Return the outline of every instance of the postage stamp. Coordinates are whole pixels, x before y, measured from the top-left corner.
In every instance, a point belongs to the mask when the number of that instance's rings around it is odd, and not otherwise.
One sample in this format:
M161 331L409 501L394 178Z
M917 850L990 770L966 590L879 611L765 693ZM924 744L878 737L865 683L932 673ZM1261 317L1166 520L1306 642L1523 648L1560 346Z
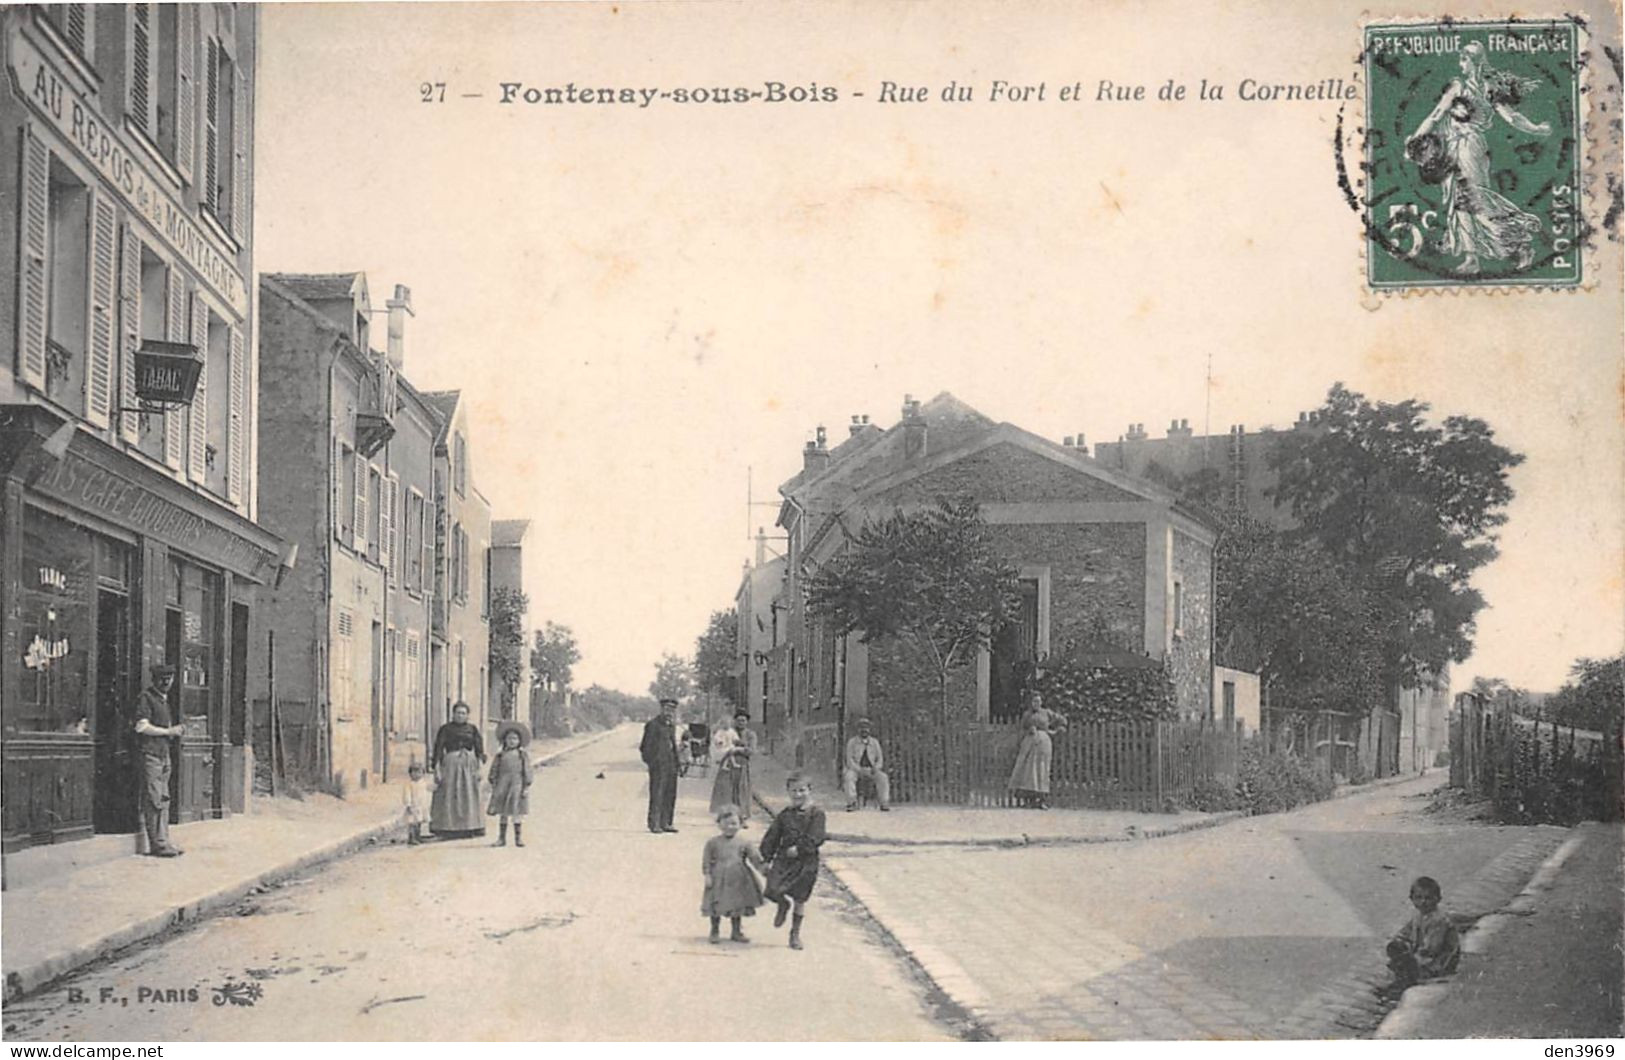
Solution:
M1527 286L1570 287L1582 282L1581 188L1584 140L1581 124L1582 44L1578 25L1571 20L1464 22L1447 20L1366 25L1363 53L1367 111L1365 135L1367 278L1372 288Z

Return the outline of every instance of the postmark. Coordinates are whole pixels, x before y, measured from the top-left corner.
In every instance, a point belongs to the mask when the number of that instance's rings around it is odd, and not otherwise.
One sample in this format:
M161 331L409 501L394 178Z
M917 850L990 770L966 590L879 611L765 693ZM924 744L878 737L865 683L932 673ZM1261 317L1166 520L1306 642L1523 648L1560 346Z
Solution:
M1367 105L1364 150L1367 284L1376 289L1524 286L1576 287L1584 277L1581 208L1585 151L1581 107L1582 33L1573 20L1442 21L1366 25L1362 55Z

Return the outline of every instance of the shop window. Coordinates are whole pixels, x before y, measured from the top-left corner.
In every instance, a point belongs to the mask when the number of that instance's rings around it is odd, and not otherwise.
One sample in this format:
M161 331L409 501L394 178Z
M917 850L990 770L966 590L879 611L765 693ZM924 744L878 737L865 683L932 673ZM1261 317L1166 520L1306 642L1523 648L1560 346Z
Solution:
M88 733L90 724L85 705L94 701L88 681L93 635L95 585L92 536L64 521L25 508L23 520L20 590L16 615L22 666L15 698L8 696L4 708L4 728L7 733Z
M212 734L219 671L218 636L220 613L220 577L191 564L178 562L181 618L180 658L177 664L181 717L188 727L188 736L202 736Z
M47 265L48 333L45 388L51 399L81 415L85 411L87 381L89 249L89 189L57 159L52 157L50 171Z

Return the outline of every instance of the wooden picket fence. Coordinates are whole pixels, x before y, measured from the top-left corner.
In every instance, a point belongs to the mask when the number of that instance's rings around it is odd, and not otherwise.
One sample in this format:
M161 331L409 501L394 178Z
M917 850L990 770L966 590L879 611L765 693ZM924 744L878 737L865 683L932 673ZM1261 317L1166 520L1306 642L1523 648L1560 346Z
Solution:
M1622 814L1622 778L1625 774L1625 739L1618 728L1606 734L1540 722L1515 714L1506 703L1497 704L1473 693L1458 694L1450 719L1450 785L1491 800L1503 822L1571 824L1580 819L1619 820Z
M1066 732L1054 734L1050 803L1061 807L1161 811L1189 796L1201 782L1232 782L1236 776L1243 739L1241 732L1208 723L1143 722L1074 723ZM877 720L877 735L883 744L894 802L1000 808L1017 804L1007 785L1024 732L1018 723L904 724L893 719Z

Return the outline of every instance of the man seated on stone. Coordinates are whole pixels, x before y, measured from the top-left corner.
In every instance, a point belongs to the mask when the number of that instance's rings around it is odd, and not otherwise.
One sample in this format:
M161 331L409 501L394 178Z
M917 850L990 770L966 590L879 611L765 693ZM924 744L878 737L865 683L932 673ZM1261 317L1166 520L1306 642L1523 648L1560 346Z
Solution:
M884 760L880 741L871 734L871 724L868 718L859 718L856 722L857 733L846 742L843 779L848 812L858 809L857 788L860 778L868 778L872 783L882 811L889 811L889 779L883 768Z

